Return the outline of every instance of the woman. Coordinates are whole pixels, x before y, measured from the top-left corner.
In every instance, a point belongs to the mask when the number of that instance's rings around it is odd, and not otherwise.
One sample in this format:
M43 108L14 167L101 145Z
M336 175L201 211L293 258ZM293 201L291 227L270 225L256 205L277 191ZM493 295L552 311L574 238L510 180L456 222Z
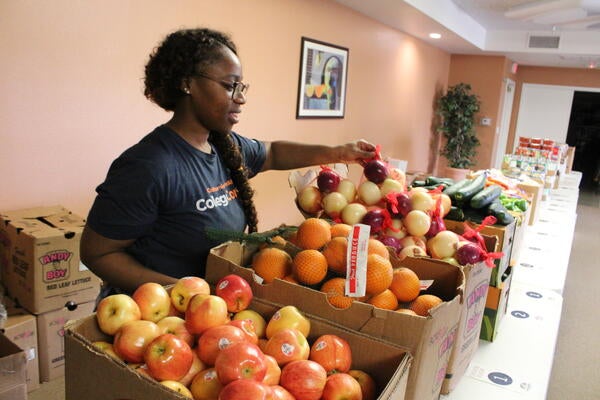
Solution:
M81 257L83 262L106 283L100 297L119 291L131 293L142 283L151 281L165 285L174 283L179 277L191 275L204 276L206 259L210 248L219 244L206 238L204 227L253 232L257 230L257 216L248 179L261 171L293 169L307 166L337 162L354 162L374 156L374 146L362 140L340 146L309 145L283 141L265 142L249 139L232 132L232 128L239 120L242 105L246 102L247 84L242 83L242 68L236 53L236 47L226 35L209 29L189 29L171 33L152 54L145 68L145 96L164 109L173 112L172 118L127 150L113 162L105 180L97 189L97 196L90 211L81 240Z

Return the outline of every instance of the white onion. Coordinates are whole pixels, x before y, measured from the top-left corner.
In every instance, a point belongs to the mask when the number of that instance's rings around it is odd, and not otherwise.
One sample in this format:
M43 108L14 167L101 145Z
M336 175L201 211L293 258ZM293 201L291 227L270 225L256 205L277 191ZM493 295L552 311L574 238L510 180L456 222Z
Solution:
M351 180L347 179L344 179L339 183L337 191L341 193L345 196L348 203L350 203L354 201L356 196L356 185Z
M368 181L364 181L359 185L358 190L358 197L363 204L368 205L373 205L377 203L382 199L382 195L380 190L378 186L374 182Z
M299 207L305 212L310 214L314 214L322 209L321 204L322 197L321 193L317 187L311 186L307 186L300 191L297 196L297 202Z
M367 212L367 208L363 204L357 203L350 203L343 209L341 214L341 218L343 222L349 225L354 225L359 223Z
M459 241L459 236L455 233L449 230L445 230L438 233L427 241L427 249L432 258L441 259L453 257L456 251L456 246Z
M345 196L338 192L331 192L323 197L322 201L322 205L323 209L327 215L333 219L339 218L341 212L346 206L348 203Z
M428 231L430 227L431 221L430 216L426 213L420 210L411 210L406 216L403 221L405 227L408 233L413 236L424 236Z

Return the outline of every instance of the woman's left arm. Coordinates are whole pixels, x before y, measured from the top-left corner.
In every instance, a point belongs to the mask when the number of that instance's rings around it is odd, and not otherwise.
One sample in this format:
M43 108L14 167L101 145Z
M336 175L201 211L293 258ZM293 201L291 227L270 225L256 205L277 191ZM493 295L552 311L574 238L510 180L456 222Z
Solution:
M274 170L286 170L306 167L315 165L335 163L352 163L375 157L375 146L367 141L361 139L357 141L335 146L319 145L285 141L265 142L267 152L266 160L261 171Z

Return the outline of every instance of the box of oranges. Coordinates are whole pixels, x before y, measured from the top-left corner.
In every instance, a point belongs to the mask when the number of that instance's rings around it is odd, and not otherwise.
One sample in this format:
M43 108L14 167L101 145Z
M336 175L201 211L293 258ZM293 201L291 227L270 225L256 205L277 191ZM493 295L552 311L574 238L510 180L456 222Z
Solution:
M206 280L213 285L226 274L235 273L251 282L255 298L274 303L294 305L315 318L326 320L335 325L405 347L413 354L413 362L409 373L405 399L411 400L438 399L457 330L461 311L465 280L462 268L438 260L408 257L401 261L376 240L368 242L366 293L365 297L355 298L345 295L346 278L341 272L342 259L345 270L344 246L335 243L335 224L331 228L334 236L325 239L317 233L321 229L316 221L304 227L311 233L305 235L301 226L287 238L291 241L275 239L268 244L255 245L248 243L228 242L212 249L207 261Z

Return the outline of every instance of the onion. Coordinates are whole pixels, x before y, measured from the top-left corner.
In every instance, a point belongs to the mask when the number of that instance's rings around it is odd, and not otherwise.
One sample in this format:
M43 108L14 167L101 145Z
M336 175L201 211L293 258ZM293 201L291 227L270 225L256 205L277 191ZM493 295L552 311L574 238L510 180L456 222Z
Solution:
M385 236L379 239L385 245L394 249L396 253L401 250L400 240L392 236Z
M374 182L370 181L364 181L359 185L358 190L358 199L366 205L373 205L379 202L382 198L381 192L378 186Z
M420 210L426 212L430 211L434 206L435 208L435 203L433 199L429 193L420 191L411 191L409 194L411 205L413 210Z
M390 226L385 229L385 235L393 237L397 239L401 239L405 237L406 236L406 232L403 226L402 221L401 219L396 218L392 218L390 224Z
M341 178L338 173L328 168L323 168L320 172L317 178L317 185L320 191L324 193L328 193L336 191L341 180Z
M426 250L426 244L425 240L420 237L411 236L407 236L399 240L402 246L403 247L416 246L421 247L425 252Z
M427 249L432 257L438 259L442 259L454 256L456 251L456 247L459 241L459 236L455 233L451 231L445 230L438 233L427 241Z
M321 203L322 197L321 193L317 187L311 186L307 186L300 191L297 196L297 202L300 209L307 213L312 214L316 213L321 210Z
M395 200L396 205L388 201L387 208L390 213L391 217L399 217L399 216L403 217L407 215L412 209L410 198L406 192L396 193ZM396 212L394 211L394 207L398 211Z
M427 256L427 255L426 251L421 248L422 247L412 245L414 246L409 246L402 248L402 249L398 254L399 259L402 260L409 256L413 257L417 257L421 256L422 257Z
M456 251L455 257L459 264L462 265L475 264L483 260L483 251L479 245L471 242L461 242L462 244Z
M368 211L362 218L361 223L371 226L371 234L375 234L380 232L383 228L384 222L386 217L383 209L377 208Z
M431 224L431 220L430 216L426 213L420 210L412 210L405 216L403 222L406 229L409 234L413 236L424 236L429 230Z
M349 203L354 201L356 196L356 188L355 183L348 179L343 179L339 184L337 190L339 192L343 194L346 198L348 202Z
M348 204L345 196L338 192L332 192L325 195L322 200L322 207L326 214L333 219L335 219L339 217L342 211L346 206Z
M431 219L431 223L430 228L426 234L425 236L429 238L430 238L436 235L440 232L446 230L446 227L443 218L439 215L434 215Z
M357 203L349 203L342 211L341 216L342 222L343 222L349 225L353 225L359 223L367 212L366 208L363 204Z
M378 184L383 182L387 178L388 174L388 170L387 166L383 161L378 159L375 159L368 162L367 163L364 168L364 174L366 178L370 181Z
M404 185L400 182L394 179L388 177L382 183L380 188L383 196L385 197L388 193L393 192L403 192L404 190Z

